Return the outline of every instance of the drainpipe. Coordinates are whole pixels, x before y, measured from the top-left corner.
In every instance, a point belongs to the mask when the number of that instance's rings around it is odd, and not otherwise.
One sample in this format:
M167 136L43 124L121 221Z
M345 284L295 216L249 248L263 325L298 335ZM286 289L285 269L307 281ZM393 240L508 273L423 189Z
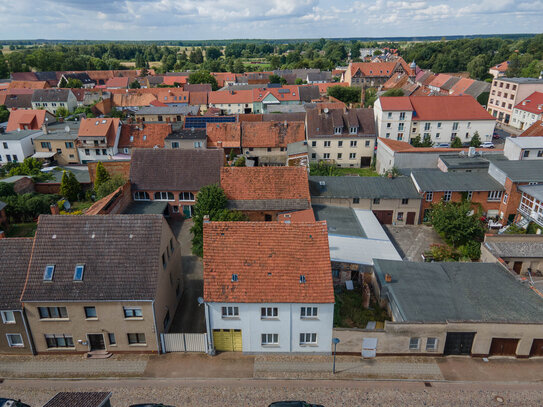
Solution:
M153 317L153 321L155 330L157 347L158 348L157 350L158 354L161 354L162 353L161 344L159 336L158 328L156 323L155 304L155 300L153 300L152 303Z
M36 350L34 349L33 338L30 333L28 328L25 311L24 310L19 311L24 325L27 338L32 354L35 355L37 354Z
M211 315L209 311L209 307L208 303L204 303L205 307L206 324L207 336L208 348L208 352L211 356L215 356L215 351L213 343L213 340L210 321Z

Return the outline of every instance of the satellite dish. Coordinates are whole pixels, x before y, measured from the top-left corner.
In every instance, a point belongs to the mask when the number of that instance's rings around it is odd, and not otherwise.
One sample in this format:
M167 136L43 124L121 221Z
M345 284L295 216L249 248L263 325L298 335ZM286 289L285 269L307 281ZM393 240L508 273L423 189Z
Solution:
M329 111L329 109L328 108L324 108L323 111L326 115Z
M65 128L64 128L66 133L69 133L70 131L70 127L69 126L65 126Z
M198 297L197 300L199 305L201 305L205 302L204 301L203 297Z

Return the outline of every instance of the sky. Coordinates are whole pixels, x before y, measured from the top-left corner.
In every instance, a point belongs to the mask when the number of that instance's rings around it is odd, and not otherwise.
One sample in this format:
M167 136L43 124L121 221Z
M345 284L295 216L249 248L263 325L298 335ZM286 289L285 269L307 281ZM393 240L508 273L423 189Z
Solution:
M81 39L106 40L188 40L256 38L297 38L382 37L522 33L537 33L543 31L543 0L416 0L408 1L384 0L172 0L0 0L0 40L13 39Z

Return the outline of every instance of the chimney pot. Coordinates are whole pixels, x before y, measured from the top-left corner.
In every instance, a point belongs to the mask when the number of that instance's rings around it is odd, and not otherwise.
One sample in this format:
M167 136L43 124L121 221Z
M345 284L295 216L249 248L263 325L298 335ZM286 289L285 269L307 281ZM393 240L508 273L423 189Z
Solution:
M60 211L57 204L55 203L51 205L50 206L51 214L54 215L60 215Z
M3 230L0 230L0 239L2 239L6 238L5 233Z
M209 223L210 221L210 216L208 215L204 215L203 219L203 223Z

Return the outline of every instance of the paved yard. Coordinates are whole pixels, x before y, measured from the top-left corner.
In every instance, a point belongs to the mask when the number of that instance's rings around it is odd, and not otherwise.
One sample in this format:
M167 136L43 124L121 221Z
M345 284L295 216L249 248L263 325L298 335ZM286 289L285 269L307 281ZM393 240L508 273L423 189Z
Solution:
M410 225L402 226L382 225L396 248L404 260L415 261L422 261L422 253L428 250L431 244L444 244L444 242L434 229L432 227L423 225Z
M205 313L203 305L199 306L197 299L203 295L203 267L201 259L191 254L192 236L190 229L193 224L192 219L177 221L169 221L173 231L181 245L182 264L183 276L183 290L182 297L171 325L170 332L197 333L202 333L206 332L205 325Z

